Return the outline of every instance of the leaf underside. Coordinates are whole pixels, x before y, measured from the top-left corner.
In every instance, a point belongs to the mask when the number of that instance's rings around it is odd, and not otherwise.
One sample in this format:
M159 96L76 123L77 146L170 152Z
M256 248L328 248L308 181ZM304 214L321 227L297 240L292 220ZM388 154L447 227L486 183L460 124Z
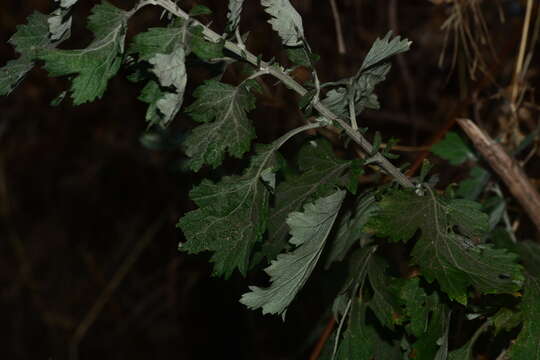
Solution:
M304 211L291 213L287 220L291 236L290 243L298 247L294 250L278 256L265 271L271 278L271 285L267 289L254 286L250 286L250 291L242 296L240 302L252 309L262 308L263 314L281 314L284 319L287 308L297 294L307 281L316 265L324 247L325 242L331 230L345 196L345 191L339 190L331 195L317 200L304 206Z

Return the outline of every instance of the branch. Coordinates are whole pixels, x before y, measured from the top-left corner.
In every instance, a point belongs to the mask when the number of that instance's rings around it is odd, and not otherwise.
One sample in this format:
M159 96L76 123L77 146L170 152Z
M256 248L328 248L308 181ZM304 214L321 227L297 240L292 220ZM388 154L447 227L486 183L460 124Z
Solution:
M256 67L262 71L266 71L271 75L278 79L288 87L303 97L308 92L302 85L297 82L283 70L270 65L264 61L260 61L254 54L242 48L237 44L230 41L225 41L224 47L229 51ZM223 41L222 36L212 30L207 26L192 18L183 10L170 0L142 0L137 7L138 8L148 5L154 5L159 6L176 16L194 23L203 27L203 35L209 40L214 42ZM313 105L321 115L327 119L340 125L351 139L361 147L367 154L371 154L373 150L372 144L359 132L355 130L344 120L338 117L317 100ZM406 188L413 188L414 185L409 178L402 173L400 169L391 164L383 155L378 152L370 158L378 164L401 185Z
M476 149L480 152L493 169L501 178L512 194L522 206L539 231L540 231L540 196L528 180L527 176L517 162L512 159L504 150L503 148L479 128L470 119L457 119L457 121L474 145Z

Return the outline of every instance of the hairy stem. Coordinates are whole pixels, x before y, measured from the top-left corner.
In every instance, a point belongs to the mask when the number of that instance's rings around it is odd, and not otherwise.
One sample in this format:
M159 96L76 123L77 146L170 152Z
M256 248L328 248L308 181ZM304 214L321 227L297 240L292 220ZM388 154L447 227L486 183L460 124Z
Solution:
M283 70L259 60L255 55L231 41L226 41L224 45L226 49L253 65L257 67L262 71L266 71L302 97L308 92L302 85L297 82ZM324 117L329 120L338 124L342 127L349 137L363 149L367 154L371 154L373 150L372 144L359 132L354 129L344 120L340 118L332 112L319 101L315 101L313 105L316 110ZM209 40L215 42L222 40L222 36L215 32L205 25L192 18L183 10L170 0L142 0L137 7L140 8L146 5L154 5L159 6L178 17L191 21L203 27L203 34ZM390 175L401 185L406 188L413 188L414 185L409 178L402 173L400 169L396 167L391 163L381 154L378 151L371 159L380 165L384 171Z

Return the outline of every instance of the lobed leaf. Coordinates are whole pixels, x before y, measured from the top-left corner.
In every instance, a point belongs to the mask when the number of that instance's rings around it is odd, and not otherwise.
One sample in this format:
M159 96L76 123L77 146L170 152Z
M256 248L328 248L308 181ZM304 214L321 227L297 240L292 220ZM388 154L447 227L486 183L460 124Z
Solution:
M93 7L92 14L89 18L88 27L95 35L95 39L87 48L79 50L69 50L47 49L40 53L39 58L45 61L45 69L48 70L50 76L76 75L72 81L71 91L74 104L77 105L94 100L102 96L107 87L108 80L114 76L120 68L124 46L124 41L129 13L115 7L106 2Z
M227 21L228 19L227 26L227 33L234 33L238 26L240 22L242 9L244 0L229 0L228 4Z
M496 249L490 245L476 244L477 238L484 234L488 227L487 216L479 211L481 205L467 200L447 199L437 196L428 188L427 196L418 196L410 191L392 190L379 201L380 213L367 225L379 235L386 237L393 241L407 241L419 230L420 236L412 252L412 261L420 266L423 274L429 282L437 280L443 290L453 299L463 304L467 303L467 287L473 285L480 291L487 294L504 293L512 293L519 290L523 282L523 276L521 266L517 264L517 256L503 249Z
M304 33L302 19L300 15L292 5L289 0L261 0L261 4L265 7L265 11L273 18L268 22L271 24L274 31L278 32L283 45L292 47L302 44L304 37Z
M470 159L476 159L476 157L472 151L465 142L457 133L453 132L448 132L444 139L436 144L431 148L431 152L443 159L447 160L450 164L455 165L459 165Z
M181 250L193 254L205 251L214 251L211 260L214 264L214 275L229 277L236 268L244 275L247 271L252 249L255 243L261 239L266 227L269 197L269 191L261 180L263 172L267 169L275 169L275 151L278 145L274 144L270 145L260 146L249 167L242 176L234 176L224 177L218 184L208 180L204 180L190 192L190 196L199 208L187 213L179 220L178 224L188 241L180 246Z
M527 242L521 242L517 244L517 249L523 260L526 271L526 280L524 286L524 293L519 308L522 314L523 323L522 328L517 338L513 343L509 351L509 357L513 360L536 360L540 359L540 245L529 241Z
M394 331L394 325L400 323L402 317L397 296L390 291L389 282L389 278L386 272L388 265L383 259L377 256L373 256L369 261L367 270L370 284L373 291L373 295L368 304L373 311L380 322L385 326Z
M408 51L412 42L407 39L402 40L400 36L396 36L392 38L392 31L390 31L381 39L377 38L363 61L360 72L376 64L387 60L391 57L404 52Z
M10 94L13 90L24 78L27 73L33 68L34 64L30 58L26 57L21 57L15 60L8 61L8 63L0 69L0 95L2 96Z
M328 236L332 228L345 196L345 191L339 190L329 196L321 198L304 206L304 211L291 213L286 222L290 226L291 244L296 245L296 249L291 252L279 255L265 271L271 278L271 285L267 288L262 288L250 285L250 291L242 296L240 302L252 309L262 308L263 314L281 314L283 318L289 305L307 281L319 259Z
M337 158L333 151L332 146L327 140L321 139L310 142L301 148L298 158L299 167L302 173L290 177L278 185L275 192L275 204L270 213L269 222L269 238L262 249L265 257L272 259L287 246L288 227L285 220L291 212L298 211L304 203L317 197L326 196L333 192L335 186L348 187L350 191L354 193L355 187L348 185L357 183L356 178L351 170L356 166L355 162L348 161Z
M20 55L18 59L8 61L6 65L0 68L0 96L7 95L18 85L29 71L33 68L35 59L38 52L44 48L52 45L49 35L47 22L48 16L39 12L35 12L27 18L27 24L17 25L17 31L8 41Z
M374 358L376 350L375 344L379 341L379 336L374 328L370 326L366 323L366 314L367 306L359 300L355 299L354 302L349 320L349 325L339 346L336 359L341 360L370 360Z
M206 123L195 128L185 141L186 154L190 157L189 165L193 171L198 171L204 164L208 164L215 168L222 163L226 153L234 157L239 158L250 149L251 142L255 137L255 132L251 122L247 117L247 112L255 108L255 97L249 92L252 82L246 82L236 87L214 80L208 80L194 91L196 101L188 107L187 111L195 121Z
M360 240L361 237L367 235L362 229L369 219L376 212L376 203L374 193L367 193L358 199L354 212L348 211L342 215L338 221L338 224L336 236L326 262L327 269L331 263L343 260L353 245Z

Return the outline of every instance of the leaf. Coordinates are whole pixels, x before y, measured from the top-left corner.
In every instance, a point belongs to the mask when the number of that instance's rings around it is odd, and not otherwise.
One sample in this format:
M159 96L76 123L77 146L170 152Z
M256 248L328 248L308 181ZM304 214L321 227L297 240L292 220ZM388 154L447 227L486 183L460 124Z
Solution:
M179 21L167 28L151 28L146 32L136 36L130 48L130 53L137 53L140 59L148 61L152 66L151 70L156 76L159 81L159 85L151 80L144 89L139 99L150 104L145 119L151 124L158 124L165 127L172 121L182 106L187 79L185 60L190 48L189 41L192 37L186 22Z
M8 41L15 49L18 53L22 54L34 59L37 52L51 43L49 36L47 20L48 16L38 12L35 12L29 16L27 20L27 24L17 26L17 31Z
M450 164L455 165L459 165L463 163L468 160L474 160L477 158L461 137L457 133L453 132L448 132L446 136L443 140L432 146L431 152L443 159L447 160Z
M502 307L496 314L491 317L491 320L493 324L495 335L496 336L502 331L510 331L515 328L519 326L523 320L520 312L508 308Z
M482 192L486 184L490 177L489 172L482 167L476 166L471 169L470 172L469 177L460 182L457 190L456 191L456 196L462 197L466 199L473 200L477 198Z
M377 38L363 61L360 72L376 64L387 60L391 57L404 52L408 51L412 42L407 39L402 40L400 36L392 37L392 31L389 31L382 40Z
M331 263L338 261L342 261L353 245L360 240L361 237L366 235L363 230L363 226L367 223L368 219L374 214L376 209L375 198L374 193L367 193L358 199L354 212L348 211L342 215L338 221L337 234L326 262L326 268L328 268Z
M196 5L190 10L189 15L191 16L208 15L212 14L212 11L207 7L203 5L197 4L199 5Z
M94 100L102 96L107 87L108 80L114 76L121 66L125 35L129 13L113 6L106 2L93 7L92 14L89 18L88 27L95 35L95 39L87 48L79 50L65 50L51 49L45 50L40 54L39 58L45 61L45 68L51 76L77 75L73 78L71 88L73 103L77 105Z
M185 64L185 51L183 47L179 46L169 54L157 54L148 61L153 65L152 70L156 75L162 87L174 87L176 91L167 93L156 101L156 107L164 116L159 125L165 126L172 121L182 106L185 89L187 82L187 76Z
M379 340L379 336L376 332L374 328L366 324L366 314L367 306L359 300L355 300L354 303L349 320L349 325L340 344L336 359L341 360L370 360L374 358L376 342Z
M468 342L460 348L448 353L448 360L474 360L473 354L474 346L480 335L488 329L491 325L491 321L486 321L483 325L478 328Z
M294 64L311 68L313 63L314 65L320 58L320 56L316 54L310 52L302 46L302 47L287 48L286 50L289 60Z
M240 22L242 9L244 0L229 0L228 4L227 21L228 19L226 30L229 33L234 33L236 30Z
M339 346L336 358L338 360L370 360L374 359L389 360L398 360L402 358L398 343L390 343L381 337L374 327L370 326L366 320L366 314L367 306L358 299L354 299L350 316L348 321L349 325ZM327 345L334 345L335 338Z
M304 206L304 211L291 213L286 221L290 228L291 236L290 243L297 246L295 250L278 256L265 271L271 278L271 286L267 288L262 288L254 286L249 287L251 291L243 295L240 301L250 309L262 308L263 314L281 314L283 318L289 305L307 281L317 263L345 196L345 191L340 190L327 197L321 198Z
M272 16L272 19L268 21L272 26L273 30L277 32L282 40L282 44L286 46L297 46L303 43L304 36L302 20L300 15L292 5L289 0L261 0L261 4L265 7L265 11Z
M527 242L521 242L517 243L517 248L523 260L527 274L524 286L524 293L519 308L522 314L523 322L522 328L517 338L510 348L509 353L510 359L515 360L536 360L540 359L540 245L529 241Z
M348 262L349 268L348 276L342 288L335 298L332 306L332 310L336 319L342 316L346 316L348 305L352 300L357 297L359 290L362 292L365 282L370 261L378 247L369 245L355 250L351 255Z
M9 61L6 65L0 68L0 96L9 95L13 90L24 78L27 73L33 68L34 64L28 57L21 57L17 59Z
M373 292L373 296L368 304L373 311L380 322L385 326L394 331L394 324L399 324L401 321L401 315L398 306L398 299L389 289L389 283L386 271L388 264L380 257L375 256L370 259L368 266L368 276Z
M329 91L321 102L338 116L349 117L350 113L349 108L349 102L353 101L355 110L355 115L358 115L366 109L377 109L380 107L378 99L374 92L376 85L385 80L386 76L390 70L391 66L387 61L392 56L408 50L411 42L398 36L391 39L392 33L390 32L382 39L377 39L372 46L365 58L362 65L355 76L339 81L339 84L345 85Z
M154 57L157 54L169 54L180 46L184 48L188 47L188 38L190 35L189 31L185 23L179 22L170 27L151 28L146 31L135 36L129 50L129 54L138 54L139 58L147 61Z
M217 42L213 42L206 39L203 33L203 26L191 26L190 31L192 32L191 43L191 51L199 58L204 61L211 61L217 58L223 58L224 56L223 52L224 44L224 40Z
M215 43L205 39L203 32L203 27L199 25L191 25L187 22L181 19L177 19L170 27L151 28L145 32L137 35L130 47L129 53L138 53L139 57L144 60L148 60L158 54L168 54L178 47L183 46L186 56L192 52L200 58L205 61L217 58L224 57L222 52L224 43L220 42Z
M160 124L163 114L158 110L157 102L164 97L168 93L162 91L158 83L154 81L149 81L143 89L138 99L144 102L149 104L145 117L147 121L151 124Z
M205 179L190 192L190 197L199 208L187 213L179 220L178 225L182 230L187 240L179 249L194 254L206 251L214 251L211 260L214 264L214 275L228 278L236 268L244 275L247 271L252 249L255 243L261 239L266 227L269 197L269 193L261 178L263 171L275 167L275 152L278 142L271 145L260 146L249 167L242 176L232 176L224 177L218 184Z
M420 279L417 277L408 280L402 287L400 291L400 295L405 307L405 314L409 317L410 321L406 328L408 332L418 338L419 338L427 332L428 326L429 315L432 310L432 305L438 302L436 295L428 295L424 289L420 285Z
M222 163L226 153L234 157L240 158L243 154L249 150L251 142L255 137L255 132L251 122L247 117L247 112L255 108L255 97L249 92L252 82L246 82L236 87L213 80L208 80L194 91L194 95L197 100L186 109L195 121L206 123L195 128L185 142L186 154L190 157L189 164L192 170L197 171L205 164L211 165L214 169Z
M78 0L55 0L60 6L50 14L48 18L49 32L50 38L54 41L69 38L70 36L72 22L72 18L70 14L72 7L76 4Z
M411 191L392 190L379 201L380 212L368 223L368 227L373 230L380 236L387 237L393 241L407 241L420 229L420 236L412 251L412 261L420 266L423 274L429 282L437 280L443 290L453 299L463 304L467 302L467 287L473 285L480 291L487 294L512 293L520 289L523 279L521 266L516 263L517 257L503 249L496 249L490 245L475 245L475 239L483 235L487 229L487 216L479 211L481 205L468 200L448 199L437 196L427 187L428 192L427 196L418 196Z
M347 186L352 176L348 171L354 163L340 159L335 156L332 146L328 141L320 139L310 142L302 147L299 153L298 160L301 174L292 176L277 186L275 193L275 205L271 211L269 219L269 240L264 244L263 252L265 257L272 259L283 250L287 243L288 228L286 223L286 219L289 213L299 210L305 202L315 198L329 195L334 190L335 186Z
M449 310L444 304L440 303L438 297L429 298L428 308L431 313L431 315L427 329L422 335L418 337L416 341L413 345L414 360L421 360L446 359L445 354L447 350L448 327L450 322L449 314Z
M25 76L34 66L34 60L38 52L44 48L52 45L49 36L47 20L47 15L35 12L29 16L25 25L18 25L16 33L10 38L8 42L15 47L16 51L21 54L18 59L8 61L6 65L0 68L0 96L7 95L20 83Z

